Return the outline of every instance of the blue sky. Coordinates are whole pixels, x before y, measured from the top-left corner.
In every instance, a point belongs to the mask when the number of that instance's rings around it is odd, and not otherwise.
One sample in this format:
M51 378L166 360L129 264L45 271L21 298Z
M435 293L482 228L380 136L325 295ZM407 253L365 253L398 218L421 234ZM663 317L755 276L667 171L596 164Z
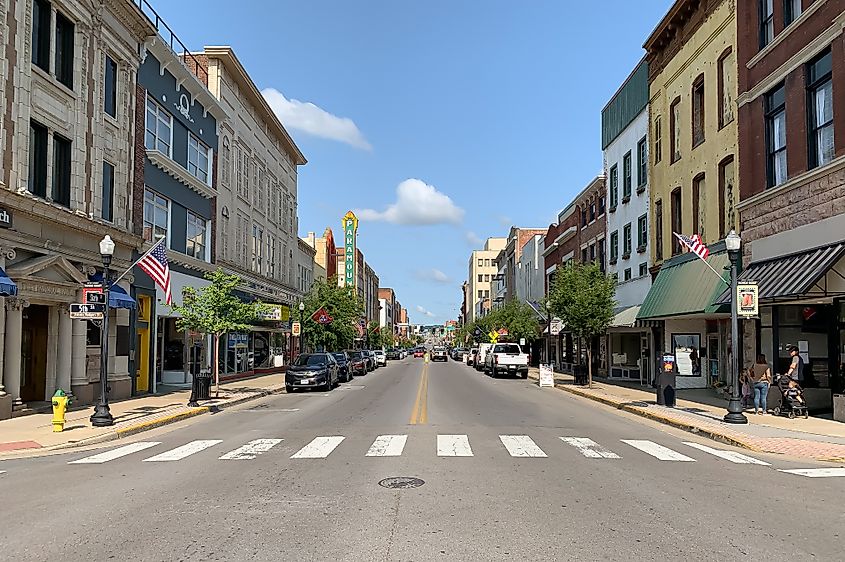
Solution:
M457 317L461 299L460 284L466 278L469 255L477 240L506 234L510 226L545 227L601 168L600 110L644 54L641 45L672 3L668 0L602 0L597 2L484 0L368 1L206 0L150 1L191 50L207 45L231 45L310 162L298 174L300 235L330 226L338 236L341 216L349 209L363 209L358 244L386 287L393 287L415 323L440 323Z

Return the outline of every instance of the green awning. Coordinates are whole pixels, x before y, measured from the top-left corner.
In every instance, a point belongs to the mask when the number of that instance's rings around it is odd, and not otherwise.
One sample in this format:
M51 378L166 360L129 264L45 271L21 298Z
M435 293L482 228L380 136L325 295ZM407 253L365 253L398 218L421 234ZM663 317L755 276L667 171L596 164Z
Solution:
M638 314L636 319L656 319L694 314L706 314L729 311L723 309L723 305L718 304L718 299L728 285L730 279L729 260L726 252L708 255L707 262L716 272L721 273L721 278L709 268L702 260L692 253L682 255L666 262L660 270Z

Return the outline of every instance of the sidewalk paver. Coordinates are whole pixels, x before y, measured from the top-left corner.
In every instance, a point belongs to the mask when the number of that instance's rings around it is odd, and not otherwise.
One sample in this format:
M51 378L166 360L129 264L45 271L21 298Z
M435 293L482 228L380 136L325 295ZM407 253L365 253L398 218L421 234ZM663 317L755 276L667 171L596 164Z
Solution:
M70 411L66 417L65 431L58 433L52 431L52 413L38 413L0 421L0 458L34 450L52 450L98 443L121 438L164 425L233 406L241 403L284 391L284 374L272 374L221 384L220 397L201 402L199 407L187 407L190 389L159 395L151 395L110 403L110 410L116 422L112 427L100 428L92 427L89 420L93 410L92 406Z
M727 410L711 404L679 399L675 408L657 405L655 399L654 392L599 382L593 382L593 388L574 385L574 377L555 372L555 388L625 411L720 441L758 452L776 453L803 458L836 462L845 462L845 424L821 418L791 419L770 415L748 415L749 421L747 425L728 424L721 420ZM529 378L539 379L539 370L533 367L529 372Z

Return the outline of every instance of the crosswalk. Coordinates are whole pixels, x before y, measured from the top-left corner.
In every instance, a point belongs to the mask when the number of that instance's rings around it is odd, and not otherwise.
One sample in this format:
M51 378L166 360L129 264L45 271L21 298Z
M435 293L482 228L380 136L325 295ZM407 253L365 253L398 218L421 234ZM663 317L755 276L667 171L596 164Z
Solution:
M562 435L544 450L530 435L499 435L494 447L510 457L528 462L539 462L550 457L560 457L572 452L589 461L619 461L626 457L644 456L662 462L676 462L691 463L706 457L741 465L771 466L770 463L746 454L683 440L672 448L650 440L638 439L619 439L616 446L599 443L588 437ZM286 440L274 437L253 439L230 450L222 449L223 439L204 439L191 441L142 459L144 463L178 462L211 449L217 449L214 455L220 461L250 461L270 452ZM344 445L345 435L314 436L309 442L293 445L299 449L290 454L295 449L285 447L284 455L296 461L326 459L343 446L345 455L354 454L356 445ZM367 449L358 453L366 457L402 457L410 442L415 447L431 447L430 438L395 434L377 435ZM143 441L126 445L70 461L71 465L102 464L140 453L161 445L159 441ZM437 434L434 451L439 458L475 457L469 436L464 434ZM845 468L810 468L804 469L784 469L780 472L813 478L832 477L845 477ZM490 444L482 440L481 445L485 454L489 452ZM561 447L550 448L556 441ZM700 454L699 459L693 458L696 453Z

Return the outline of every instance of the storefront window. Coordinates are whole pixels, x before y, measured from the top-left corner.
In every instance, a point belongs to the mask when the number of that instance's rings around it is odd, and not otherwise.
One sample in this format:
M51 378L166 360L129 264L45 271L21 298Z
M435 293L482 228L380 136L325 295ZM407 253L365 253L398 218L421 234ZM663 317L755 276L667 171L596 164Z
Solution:
M251 351L252 349L251 366L252 369L261 369L270 367L270 361L271 357L270 350L270 332L251 332Z
M220 338L221 346L225 346L225 352L221 349L221 359L225 356L225 365L222 365L225 374L233 374L245 372L249 370L249 334L243 333L230 333Z
M778 307L777 362L774 369L778 373L786 372L791 361L789 350L790 346L795 345L805 362L803 386L830 388L830 376L829 339L832 335L829 330L832 324L831 316L836 312L833 306L823 304L805 305L787 305Z
M701 359L700 354L701 342L701 338L700 334L672 334L672 347L678 371L678 376L692 376L696 377L701 375Z

